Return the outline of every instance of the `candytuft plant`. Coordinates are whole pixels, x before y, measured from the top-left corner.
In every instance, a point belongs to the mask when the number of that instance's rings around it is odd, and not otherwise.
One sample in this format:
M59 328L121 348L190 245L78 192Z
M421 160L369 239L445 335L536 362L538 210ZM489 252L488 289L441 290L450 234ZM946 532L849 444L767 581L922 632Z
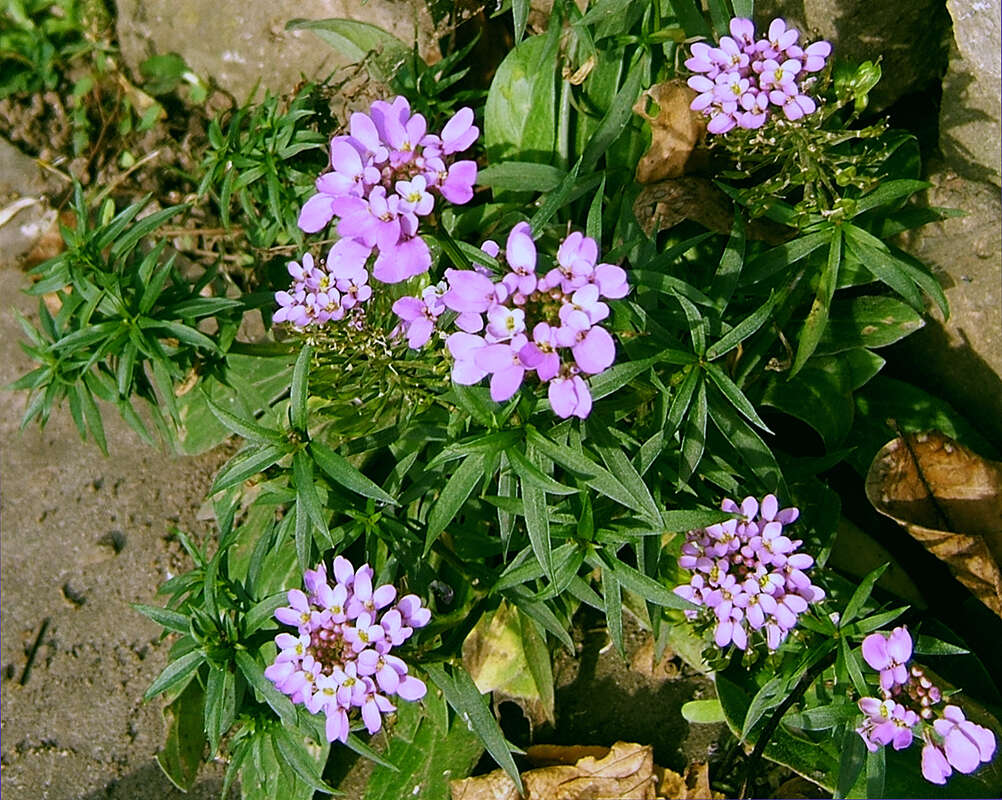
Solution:
M611 643L624 654L626 613L715 681L715 712L751 750L738 781L754 788L762 756L783 763L837 796L918 796L927 780L971 793L996 791L994 695L971 687L971 700L909 662L914 629L917 654L968 654L935 624L876 588L882 569L854 578L828 564L839 535L841 464L881 445L856 411L886 360L877 352L921 326L927 298L948 309L929 268L897 247L895 235L939 216L909 200L921 189L911 136L861 116L879 69L841 65L829 42L809 42L778 18L757 38L750 2L696 4L601 0L587 7L557 1L544 31L526 31L528 2L511 2L516 44L497 66L486 96L465 82L464 48L431 68L386 32L346 20L295 21L330 42L349 42L386 95L357 102L327 127L315 104L323 87L305 86L288 105L270 96L211 122L196 198L245 235L247 251L207 270L181 269L157 230L187 207L169 207L141 218L142 204L91 211L79 186L66 253L37 267L33 292L58 299L58 313L41 306L42 330L25 327L38 367L14 385L32 392L26 419L45 419L64 397L79 427L104 444L96 398L115 403L136 428L146 429L132 398L143 398L164 439L182 441L202 426L241 443L208 488L219 535L200 547L178 534L195 566L162 586L166 607L136 606L173 637L168 664L146 695L164 695L173 712L170 737L205 737L188 759L172 746L159 759L170 779L186 790L204 758L227 760L224 795L237 780L244 798L307 798L336 791L331 753L345 746L377 764L366 796L379 797L396 772L469 774L483 749L520 788L519 755L463 661L463 641L501 605L512 614L539 698L553 698L552 649L574 650L573 617L585 605L603 614ZM693 135L684 158L643 186L636 167L662 133L644 98L674 96ZM262 310L267 331L253 342L238 328L245 313ZM424 753L414 732L426 724L452 745ZM431 785L415 780L408 796L432 798Z

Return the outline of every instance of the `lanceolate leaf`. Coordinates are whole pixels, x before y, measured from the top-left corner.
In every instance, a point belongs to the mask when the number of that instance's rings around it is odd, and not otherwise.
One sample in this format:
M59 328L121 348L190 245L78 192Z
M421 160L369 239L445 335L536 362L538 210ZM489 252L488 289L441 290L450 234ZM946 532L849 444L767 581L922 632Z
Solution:
M309 443L309 450L318 466L335 482L348 489L364 496L396 506L396 500L370 479L361 473L344 458L326 445L315 440Z
M791 378L796 375L814 352L826 328L831 304L838 278L842 257L842 229L836 229L831 238L827 263L821 276L816 297L801 330L796 354L790 375Z
M302 435L307 433L307 421L308 381L312 352L312 348L309 344L303 346L295 363L293 373L290 397L290 421L293 429Z
M430 678L443 692L448 702L460 716L478 735L489 753L511 778L520 792L524 792L520 776L502 732L483 697L470 677L461 667L454 667L451 676L441 664L426 664L425 669Z
M429 551L432 544L459 512L472 493L476 485L484 475L484 456L480 454L471 454L465 458L448 480L428 516L425 546L425 554Z
M144 699L148 700L163 692L182 686L194 676L194 672L205 661L205 653L201 650L195 650L171 662L159 675L145 692Z

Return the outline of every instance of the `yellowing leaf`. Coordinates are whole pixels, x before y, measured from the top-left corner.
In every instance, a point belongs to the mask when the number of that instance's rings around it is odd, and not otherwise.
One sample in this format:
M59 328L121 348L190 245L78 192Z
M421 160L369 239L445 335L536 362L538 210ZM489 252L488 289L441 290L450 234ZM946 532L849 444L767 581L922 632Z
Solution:
M463 664L481 693L493 692L495 705L508 699L519 705L533 725L554 721L552 674L546 686L538 687L528 661L523 639L523 625L517 610L504 600L493 615L483 617L463 643Z

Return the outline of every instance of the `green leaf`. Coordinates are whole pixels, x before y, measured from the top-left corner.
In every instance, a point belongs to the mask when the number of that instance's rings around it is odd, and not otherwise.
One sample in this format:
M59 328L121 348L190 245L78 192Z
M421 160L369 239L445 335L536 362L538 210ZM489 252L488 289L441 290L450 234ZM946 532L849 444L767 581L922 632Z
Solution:
M290 422L293 429L303 436L307 435L308 407L308 383L313 347L306 343L302 348L294 365L290 397Z
M477 484L484 476L484 455L474 453L466 457L456 469L444 486L440 495L428 514L427 527L424 554L428 553L433 543L458 513L470 496Z
M668 589L662 584L621 561L614 555L604 554L600 556L593 556L587 559L589 563L596 567L611 570L621 586L633 592L645 600L667 608L687 609L692 608L691 604Z
M521 478L520 487L523 504L527 532L534 555L548 578L553 581L553 567L551 559L549 518L547 505L544 491L536 485Z
M701 369L693 367L687 373L681 385L672 400L663 430L666 437L673 436L686 414L698 387L702 387L702 377L703 373Z
M604 155L634 117L632 109L640 93L646 71L647 59L642 56L644 49L638 49L630 66L625 82L616 95L598 126L588 141L581 157L581 171L586 174L592 172L599 159Z
M877 581L889 567L889 563L885 563L870 572L862 579L850 598L839 620L839 627L843 628L853 621L864 607Z
M363 496L392 505L397 505L396 500L375 483L350 464L347 460L329 447L318 441L314 440L308 446L310 452L318 466L333 480L340 485Z
M796 375L814 352L826 328L831 304L838 281L839 270L842 259L842 235L840 229L836 229L831 237L827 264L822 273L815 299L800 332L796 354L791 371L791 377Z
M517 447L511 447L504 451L516 474L524 481L550 494L561 495L577 494L580 490L576 488L567 486L558 482L544 472L519 451Z
M827 328L816 350L816 354L835 354L858 347L879 348L893 344L923 327L925 323L922 315L905 303L889 296L866 295L849 298L839 298L834 301L831 308Z
M636 361L630 361L613 366L596 376L589 378L589 388L594 402L617 391L637 377L647 372L651 366L659 361L657 355L649 358Z
M915 640L913 648L913 652L918 655L931 655L935 656L950 655L961 655L969 653L970 651L962 647L949 643L928 635L919 635Z
M520 613L518 617L521 629L522 647L528 668L531 675L541 702L551 719L554 715L554 682L550 652L545 639L545 634L535 621Z
M622 656L626 658L623 631L622 608L622 600L619 582L611 569L603 568L601 572L603 599L607 627L611 641Z
M788 691L787 680L781 677L775 677L762 686L752 699L742 725L740 739L746 742L751 731L767 712L781 704L786 698Z
M553 191L547 194L542 204L529 221L530 226L534 236L538 236L546 224L569 200L572 193L576 186L581 166L580 159L572 168Z
M847 639L841 638L839 641L839 659L847 670L855 690L861 695L865 696L868 692L868 687L863 676L860 664L855 652L849 645Z
M430 709L426 712L419 703L399 703L395 722L383 762L387 766L376 766L366 784L364 800L438 800L449 797L449 782L469 775L484 749L479 740L463 721L454 715L450 725L445 701L435 689L422 702Z
M626 488L609 472L594 462L581 451L576 451L564 445L560 445L544 436L532 426L527 426L527 442L541 453L575 474L579 475L594 489L624 506L641 512L645 511L641 505Z
M163 692L173 689L181 689L187 681L191 680L199 666L205 661L205 653L200 649L192 651L168 664L146 691L144 695L144 700L148 700Z
M292 19L286 25L287 30L310 29L341 56L354 63L365 61L374 78L384 83L389 81L403 64L412 57L412 48L381 28L355 20L334 18L322 20Z
M332 795L342 795L322 780L322 767L309 752L301 741L294 737L288 728L282 726L278 726L272 729L272 738L277 751L285 761L304 782L314 789ZM325 752L323 762L327 761Z
M785 496L782 472L771 450L748 424L738 416L730 405L722 403L711 397L710 404L710 418L719 431L769 490Z
M834 798L845 797L850 793L865 765L866 748L862 739L851 727L846 729L842 742L841 757Z
M278 445L251 446L239 452L229 460L216 476L213 484L208 493L212 495L229 487L238 484L278 462L288 451L287 447Z
M520 775L501 729L475 684L466 671L460 666L453 666L451 677L441 664L426 664L425 669L431 679L443 692L447 701L458 713L462 722L469 725L481 740L489 753L514 782L519 792L524 793Z
M738 387L717 364L707 364L705 369L710 378L727 400L751 422L766 432L773 433L758 414L752 404Z
M287 443L287 438L279 431L267 428L249 420L243 419L223 408L206 396L206 404L216 419L230 431L250 441L257 442L264 444L282 445Z
M859 348L834 356L814 356L796 377L786 380L777 375L768 378L761 400L763 404L779 409L805 422L816 430L830 449L844 441L852 426L854 415L853 392L868 382L883 366L885 360L868 350Z
M219 349L216 343L210 338L196 329L181 323L147 319L140 319L140 327L161 331L192 347L205 349L213 353L218 353Z
M886 767L885 751L883 747L878 747L875 752L866 752L866 798L882 798L884 794Z
M289 698L277 689L273 683L265 676L264 670L254 658L245 650L235 650L235 657L237 665L249 685L261 695L265 701L286 725L294 728L296 720L295 708Z
M706 425L708 408L705 381L699 380L694 403L685 423L680 457L679 478L683 481L688 480L695 471L703 455L706 438Z
M110 253L110 261L116 262L132 250L139 241L149 235L162 224L182 210L189 207L185 204L168 207L148 215L141 220L132 225L120 235L115 236Z
M512 0L513 26L516 45L522 41L525 31L531 5L530 0Z
M913 194L930 188L931 184L925 181L906 179L883 181L872 191L856 200L856 210L852 217L856 217L866 212L884 205L888 205Z
M805 708L802 712L787 714L783 719L783 724L804 730L829 730L846 723L859 715L859 708L853 703L842 702L834 704Z
M297 450L293 457L293 470L297 494L297 508L301 500L303 508L312 522L326 537L330 536L327 520L318 495L314 481L313 461L305 451Z
M834 233L833 227L803 236L764 252L746 265L742 277L742 282L749 285L757 283L803 259L825 244L829 243Z
M205 740L203 733L204 694L197 681L191 681L180 695L163 710L167 723L167 734L163 748L156 756L157 762L170 781L183 792L187 792L195 784L202 761L202 756Z
M718 699L689 700L681 708L681 713L684 719L690 723L699 724L717 724L725 721L724 711Z
M509 161L499 164L493 164L478 172L477 185L523 192L546 192L555 189L567 175L566 171L550 165L531 162Z
M208 400L243 420L252 421L258 413L268 408L287 392L290 384L291 362L288 354L263 356L235 353L231 350L226 356L225 370L218 378L214 375L205 376L200 382L198 391L190 391L177 399L180 447L185 454L194 455L207 451L226 439L231 432L210 409ZM159 381L169 388L159 387L163 393L173 395L173 389L167 381Z
M235 673L230 670L228 664L222 668L211 666L206 684L205 717L204 729L209 745L210 757L214 756L218 750L219 741L232 726L235 716Z
M512 49L498 67L488 93L484 114L484 141L490 163L500 164L510 158L519 158L540 163L550 163L554 151L556 124L556 78L559 73L557 59L559 40L559 26L554 26L547 35L529 37Z
M287 592L281 591L270 595L252 606L242 618L241 632L245 638L273 619L275 610L282 606L287 604Z
M132 608L162 626L170 630L182 633L189 633L189 621L188 617L173 610L136 603L130 603Z
M664 529L670 532L682 532L702 528L734 518L732 513L716 510L679 510L665 511L661 513Z
M708 360L714 360L726 354L757 331L762 325L772 317L773 310L778 299L778 295L772 294L767 301L754 312L737 324L716 342L707 349L705 355Z

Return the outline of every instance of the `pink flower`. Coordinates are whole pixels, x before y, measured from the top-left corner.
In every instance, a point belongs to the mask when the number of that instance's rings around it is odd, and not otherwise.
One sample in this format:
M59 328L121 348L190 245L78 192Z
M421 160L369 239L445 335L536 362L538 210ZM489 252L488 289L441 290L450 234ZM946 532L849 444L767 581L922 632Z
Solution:
M911 658L913 647L911 637L906 627L902 626L894 629L888 638L879 632L868 635L863 641L861 651L865 660L870 667L880 672L880 684L883 689L888 691L895 686L907 683L908 677L907 662Z

